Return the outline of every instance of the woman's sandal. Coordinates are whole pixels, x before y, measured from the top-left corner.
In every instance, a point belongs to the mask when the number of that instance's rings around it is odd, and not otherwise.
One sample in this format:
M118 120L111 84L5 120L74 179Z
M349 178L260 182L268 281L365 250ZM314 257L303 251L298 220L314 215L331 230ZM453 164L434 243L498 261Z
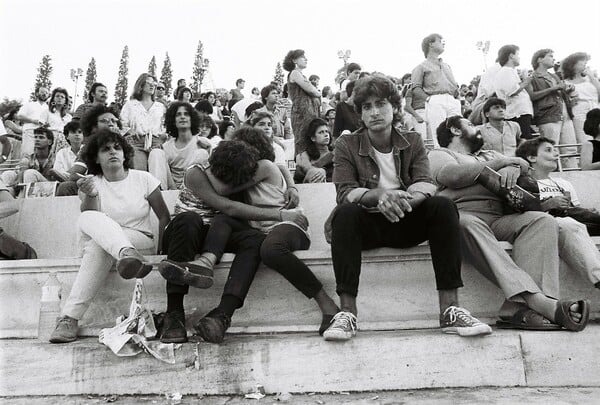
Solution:
M590 302L588 299L576 301L572 300L558 300L555 315L555 320L556 324L560 325L566 329L572 331L582 331L586 327L589 320ZM581 319L578 323L574 321L570 314L570 307L577 303L579 306L579 312L581 315Z
M562 330L561 326L552 322L537 312L529 308L525 307L520 309L509 319L500 319L496 321L496 327L500 329L516 329L523 330L546 331Z

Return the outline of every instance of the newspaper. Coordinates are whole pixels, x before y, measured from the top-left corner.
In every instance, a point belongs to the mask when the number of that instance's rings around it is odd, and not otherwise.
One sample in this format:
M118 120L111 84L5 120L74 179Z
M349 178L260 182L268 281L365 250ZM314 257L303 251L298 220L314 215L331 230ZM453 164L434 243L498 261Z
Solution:
M143 284L142 279L136 279L132 301L130 307L128 318L121 317L117 319L116 326L109 328L102 329L99 336L99 342L109 347L119 357L134 356L144 351L150 354L160 360L171 364L175 364L174 351L174 344L170 343L166 344L159 341L148 341L149 338L154 338L157 332L151 311L143 306L142 302Z

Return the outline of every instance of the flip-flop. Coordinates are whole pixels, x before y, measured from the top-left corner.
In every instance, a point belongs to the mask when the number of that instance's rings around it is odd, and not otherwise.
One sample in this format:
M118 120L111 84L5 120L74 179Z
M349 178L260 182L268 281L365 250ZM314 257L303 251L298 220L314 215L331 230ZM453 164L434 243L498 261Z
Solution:
M555 315L555 322L565 328L571 331L581 331L586 327L589 320L590 301L586 299L577 301L573 300L558 300ZM581 315L581 319L578 323L574 321L570 314L570 307L576 303L579 305L579 312Z
M506 320L500 319L496 321L496 327L500 329L515 329L524 330L547 331L562 330L561 326L553 323L549 320L537 312L529 308L521 308L512 316L510 320Z

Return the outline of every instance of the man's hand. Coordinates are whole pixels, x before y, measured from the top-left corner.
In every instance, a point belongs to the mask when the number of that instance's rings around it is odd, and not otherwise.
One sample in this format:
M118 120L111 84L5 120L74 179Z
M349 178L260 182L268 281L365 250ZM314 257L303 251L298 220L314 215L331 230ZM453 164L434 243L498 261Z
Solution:
M570 208L571 204L569 198L565 196L554 196L556 197L551 197L545 200L541 204L543 211L548 211L552 209L565 209Z
M412 208L408 201L413 198L411 194L405 191L397 190L386 190L379 198L377 209L391 222L397 222L404 217L406 212L411 212Z
M299 194L298 190L294 187L288 187L284 194L285 209L291 209L297 207L300 201Z
M511 166L507 166L502 168L497 172L501 175L500 184L502 188L511 189L517 184L517 179L521 174L521 170L519 167Z
M520 167L521 175L524 175L528 173L530 168L530 163L525 160L521 158L517 157L510 157L512 158L507 158L510 163L510 164L514 165L518 164Z
M282 209L280 212L282 221L293 222L302 228L307 231L309 223L307 218L301 210L293 209L290 210L286 209Z

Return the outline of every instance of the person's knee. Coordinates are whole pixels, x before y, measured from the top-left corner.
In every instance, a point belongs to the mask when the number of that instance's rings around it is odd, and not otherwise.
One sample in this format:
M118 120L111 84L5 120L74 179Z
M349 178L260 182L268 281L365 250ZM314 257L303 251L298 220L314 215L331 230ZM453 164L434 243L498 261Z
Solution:
M558 224L560 233L572 233L570 234L585 232L587 235L587 230L586 226L582 223L572 218L568 217L561 218L555 220L559 223Z
M66 181L59 184L57 190L56 195L59 196L68 196L77 195L78 193L78 187L76 183L77 182L70 181Z
M364 209L357 204L351 203L345 203L338 206L336 211L332 220L332 227L336 227L336 225L340 225L342 223L347 223L348 221L352 221L357 220L362 211Z
M29 183L38 181L39 177L39 173L37 170L33 169L28 169L24 171L23 175L23 179L24 183Z

